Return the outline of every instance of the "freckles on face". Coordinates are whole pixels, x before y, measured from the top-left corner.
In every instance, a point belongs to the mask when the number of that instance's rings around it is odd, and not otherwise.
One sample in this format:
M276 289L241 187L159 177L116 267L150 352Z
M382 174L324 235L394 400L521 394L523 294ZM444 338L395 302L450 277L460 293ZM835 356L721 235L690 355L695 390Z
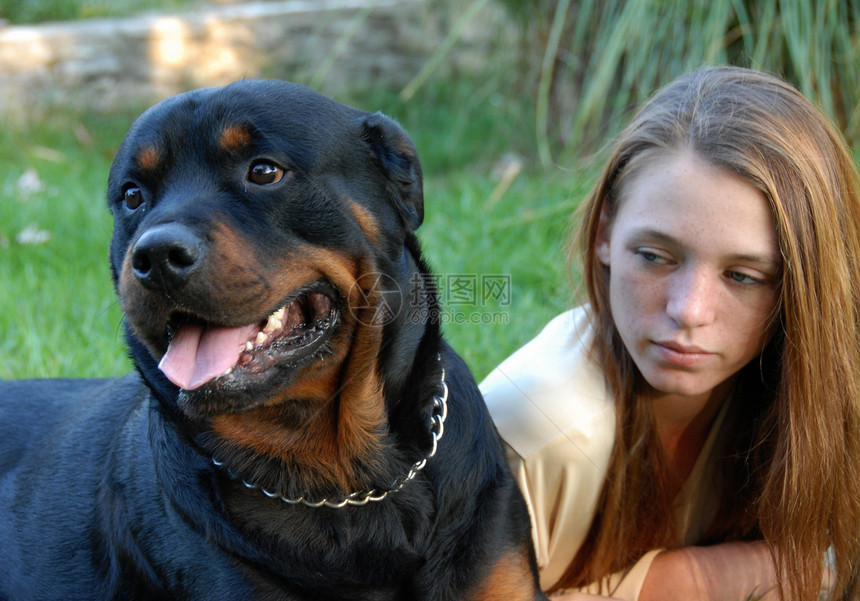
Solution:
M738 175L708 163L689 151L674 151L653 157L624 183L614 217L601 228L596 249L598 258L610 269L610 305L618 333L646 381L656 393L708 397L717 387L730 381L739 370L760 353L770 337L778 295L780 256L770 209L763 193Z

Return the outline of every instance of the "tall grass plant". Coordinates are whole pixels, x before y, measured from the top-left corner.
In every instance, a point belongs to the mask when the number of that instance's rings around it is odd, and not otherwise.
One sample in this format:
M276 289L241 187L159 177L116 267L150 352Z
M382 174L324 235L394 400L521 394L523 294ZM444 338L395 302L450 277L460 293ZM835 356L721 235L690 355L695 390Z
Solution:
M534 129L539 156L544 166L568 154L582 155L594 152L654 90L686 71L708 64L733 64L768 71L789 80L833 118L853 146L860 144L860 103L856 102L860 83L860 3L849 0L497 0L505 4L520 25L520 87L533 95L536 108Z

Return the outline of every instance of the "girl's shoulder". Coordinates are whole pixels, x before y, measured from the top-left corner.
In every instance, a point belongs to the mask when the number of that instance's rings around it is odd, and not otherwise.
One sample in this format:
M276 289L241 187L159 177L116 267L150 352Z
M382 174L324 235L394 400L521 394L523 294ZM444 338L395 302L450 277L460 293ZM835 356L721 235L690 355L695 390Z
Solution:
M551 320L537 336L505 360L483 380L480 387L491 414L503 438L520 456L525 457L558 438L583 437L592 438L608 428L610 436L614 423L614 407L600 367L591 359L590 352L593 331L587 307L580 307L564 313Z

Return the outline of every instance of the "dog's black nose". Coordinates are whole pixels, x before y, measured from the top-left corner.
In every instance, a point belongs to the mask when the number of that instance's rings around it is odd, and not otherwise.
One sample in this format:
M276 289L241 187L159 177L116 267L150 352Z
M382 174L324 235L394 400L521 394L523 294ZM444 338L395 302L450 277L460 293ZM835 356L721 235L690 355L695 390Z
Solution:
M198 265L203 252L204 241L188 227L180 224L170 223L154 227L143 234L134 245L131 257L132 268L135 275L144 286L151 289L174 290L185 284L190 276Z

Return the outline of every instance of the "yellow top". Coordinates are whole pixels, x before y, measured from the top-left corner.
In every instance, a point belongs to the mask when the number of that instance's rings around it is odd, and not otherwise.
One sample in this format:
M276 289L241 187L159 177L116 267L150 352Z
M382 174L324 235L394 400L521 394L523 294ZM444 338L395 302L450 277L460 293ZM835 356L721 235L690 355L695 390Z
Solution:
M615 435L615 410L601 368L588 358L592 328L585 309L581 307L554 318L539 335L500 364L480 385L493 418L506 444L511 467L528 504L542 588L546 590L558 581L582 544L592 521L609 462ZM711 457L726 411L726 402L716 419L694 469L675 500L675 519L682 546L695 542L714 518L718 494L713 479L713 461ZM580 592L609 594L620 599L636 601L650 563L660 550L654 550L643 557L629 570L583 588Z

